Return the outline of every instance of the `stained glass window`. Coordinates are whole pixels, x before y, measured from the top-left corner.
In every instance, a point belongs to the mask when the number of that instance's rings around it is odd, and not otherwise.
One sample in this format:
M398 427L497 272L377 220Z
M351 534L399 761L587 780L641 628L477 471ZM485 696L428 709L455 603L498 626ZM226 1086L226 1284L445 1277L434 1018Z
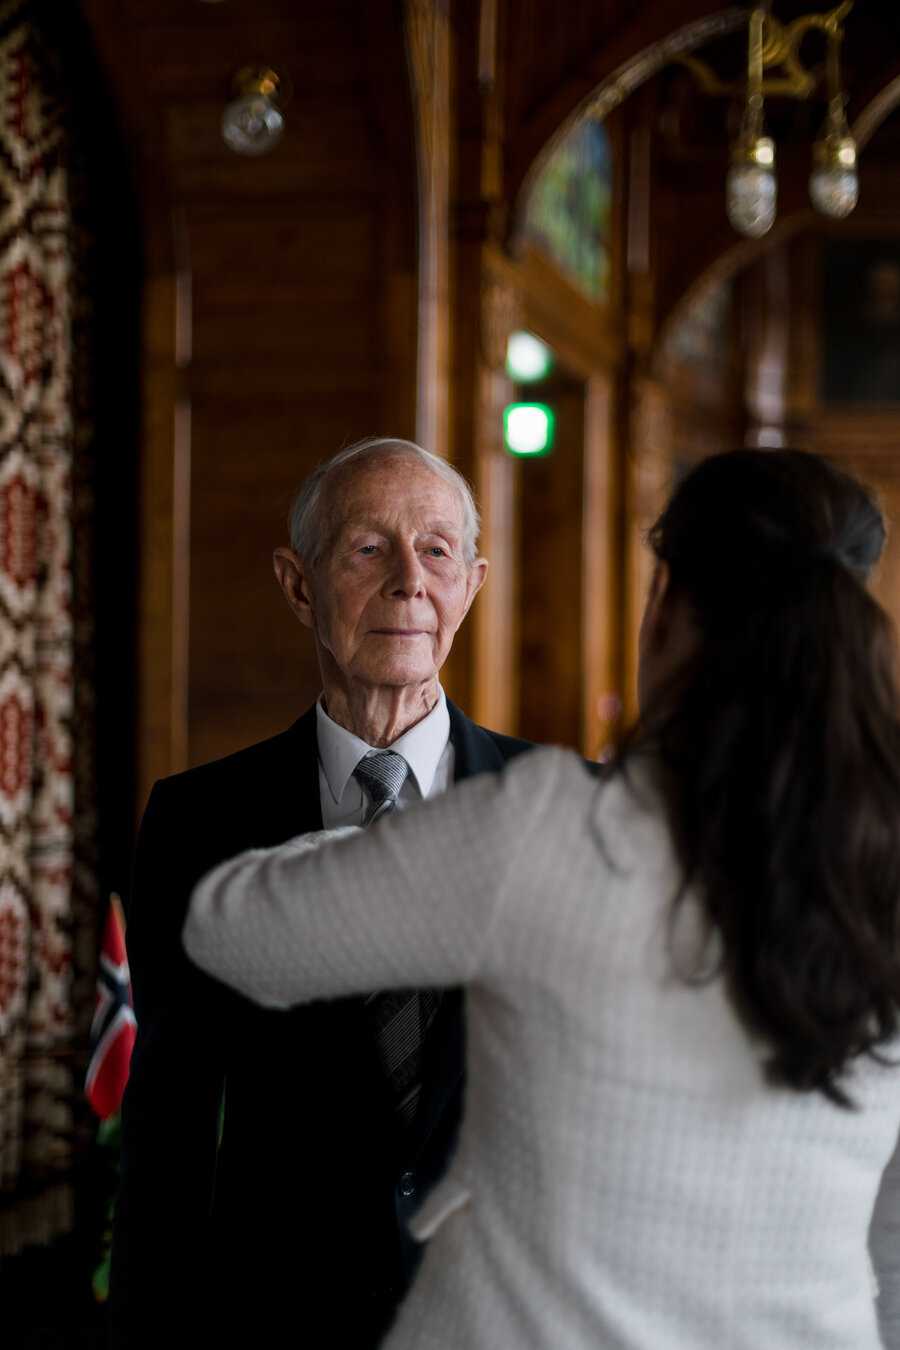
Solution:
M667 336L664 346L665 355L698 370L724 377L729 371L731 347L730 337L733 305L733 289L730 281L713 280L702 287L683 307Z
M525 212L524 235L593 301L604 301L609 295L609 251L612 186L612 153L609 138L602 122L588 121L580 124L557 145L541 170L531 191Z

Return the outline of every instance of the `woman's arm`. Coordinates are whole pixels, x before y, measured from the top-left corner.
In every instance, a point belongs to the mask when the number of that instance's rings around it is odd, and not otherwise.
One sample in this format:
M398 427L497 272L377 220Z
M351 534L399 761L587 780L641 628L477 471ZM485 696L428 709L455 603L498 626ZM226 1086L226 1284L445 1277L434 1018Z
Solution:
M483 776L460 785L445 797L387 817L372 829L302 836L276 849L246 853L216 868L195 889L184 933L186 951L202 968L264 1005L277 1007L377 988L464 983L473 977L503 902L517 846L529 840L553 795L561 767L571 757L552 750L522 757L502 777Z

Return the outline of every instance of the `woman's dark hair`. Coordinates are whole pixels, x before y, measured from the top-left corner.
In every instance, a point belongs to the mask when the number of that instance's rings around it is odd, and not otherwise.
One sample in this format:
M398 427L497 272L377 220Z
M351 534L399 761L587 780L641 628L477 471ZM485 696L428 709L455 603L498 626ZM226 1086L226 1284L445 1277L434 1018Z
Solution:
M646 735L658 749L668 774L667 804L686 883L696 886L712 930L719 935L724 973L742 1019L771 1046L770 1077L798 1089L820 1089L837 1102L850 1102L840 1080L856 1056L877 1051L896 1032L900 1007L900 727L894 637L890 621L865 587L886 538L883 518L868 489L819 457L802 452L744 450L708 458L682 480L649 536L655 555L669 567L670 596L683 596L701 637L670 702L648 718Z

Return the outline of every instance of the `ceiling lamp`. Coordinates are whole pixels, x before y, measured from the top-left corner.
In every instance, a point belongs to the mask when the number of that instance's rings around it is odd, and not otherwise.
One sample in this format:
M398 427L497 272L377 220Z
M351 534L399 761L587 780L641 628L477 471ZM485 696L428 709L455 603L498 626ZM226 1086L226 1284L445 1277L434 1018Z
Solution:
M810 197L815 208L826 216L841 219L852 213L858 198L857 145L850 133L845 113L846 97L841 85L840 62L840 43L842 32L836 23L829 33L826 76L828 87L828 109L822 129L813 146L813 166L809 181Z
M754 10L750 17L748 48L747 93L739 136L731 148L731 163L726 180L726 203L728 218L735 231L750 237L760 237L770 229L775 219L777 196L777 179L775 169L775 148L773 140L763 134L763 31L765 16L762 10Z
M819 79L801 65L798 54L799 43L812 28L824 32L827 45L826 73L828 108L823 127L813 147L813 165L808 185L813 207L831 218L842 219L852 211L858 198L857 147L848 127L845 111L846 97L841 85L840 56L844 20L852 7L853 0L846 0L827 13L801 16L785 26L759 6L750 12L746 82L741 86L721 80L707 63L690 54L676 58L692 72L703 92L722 95L744 94L744 107L739 135L730 152L731 163L726 180L726 205L729 222L738 233L756 239L770 230L776 215L777 191L774 141L765 134L763 122L764 97L772 95L806 100L815 90ZM778 68L781 73L767 78L765 71Z
M287 102L281 80L271 68L247 65L238 71L232 79L232 92L235 96L225 109L222 120L222 136L228 146L237 153L247 156L258 156L271 150L281 138L284 128L284 119L279 106Z

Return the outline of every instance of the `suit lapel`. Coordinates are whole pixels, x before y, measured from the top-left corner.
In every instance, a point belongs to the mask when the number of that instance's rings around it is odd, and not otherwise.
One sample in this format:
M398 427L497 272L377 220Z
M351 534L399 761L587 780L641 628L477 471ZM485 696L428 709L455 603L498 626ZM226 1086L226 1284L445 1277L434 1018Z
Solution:
M282 1065L294 1064L305 1040L314 1040L313 1057L327 1045L327 1055L342 1065L342 1072L356 1082L369 1111L369 1128L393 1137L393 1103L378 1059L362 997L352 996L283 1011L261 1010L259 1015L265 1019L272 1057ZM314 705L272 744L270 759L262 767L261 779L265 784L253 806L255 811L267 804L265 838L254 841L257 846L281 843L301 833L323 829L320 791L316 709ZM308 1091L305 1079L302 1092Z
M315 705L288 729L275 750L266 788L270 806L269 814L273 842L281 842L300 833L323 829L320 797Z
M485 772L498 772L503 769L506 760L492 739L484 730L469 719L453 704L448 700L447 706L450 719L450 737L454 747L454 782Z

